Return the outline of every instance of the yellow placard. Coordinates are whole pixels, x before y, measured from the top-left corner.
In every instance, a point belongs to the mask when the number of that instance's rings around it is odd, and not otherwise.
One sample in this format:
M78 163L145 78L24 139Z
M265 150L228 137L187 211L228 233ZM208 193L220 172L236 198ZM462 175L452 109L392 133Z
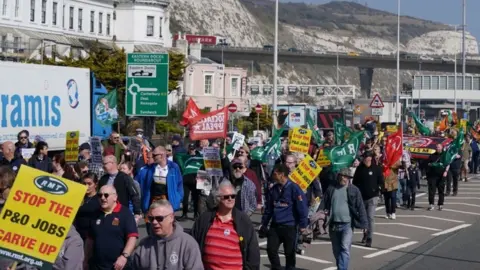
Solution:
M398 126L396 125L386 125L386 129L387 133L394 133L398 131Z
M65 161L71 163L77 162L78 160L79 141L80 135L79 131L68 131L66 134L66 142L65 157Z
M441 126L440 125L440 121L434 121L434 130L437 130L437 127Z
M288 141L291 141L292 133L293 133L293 129L290 129L288 132Z
M331 162L328 158L324 150L325 149L321 149L318 154L316 163L321 167L326 167L330 165L331 163Z
M312 132L311 130L300 128L294 128L291 137L289 141L289 151L301 153L308 154Z
M465 119L461 119L460 122L460 128L464 128L463 129L465 133L467 129L467 122L469 122Z
M75 217L86 191L86 186L27 166L21 166L6 203L0 214L0 255L41 268L47 267L55 261Z
M432 154L436 152L436 150L435 149L425 148L418 148L410 147L406 147L406 149L412 153L428 154Z
M318 175L322 169L313 159L310 155L307 154L300 164L297 167L290 175L290 179L294 182L299 185L301 189L305 192L308 187L311 183Z

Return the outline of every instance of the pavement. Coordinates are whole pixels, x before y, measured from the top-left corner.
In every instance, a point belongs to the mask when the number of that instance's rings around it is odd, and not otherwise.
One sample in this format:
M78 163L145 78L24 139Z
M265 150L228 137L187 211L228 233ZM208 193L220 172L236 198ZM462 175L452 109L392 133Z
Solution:
M480 234L480 176L470 176L469 182L460 182L457 197L446 197L443 211L427 211L428 199L426 192L426 187L422 187L418 193L415 211L397 208L397 216L396 220L385 219L385 212L383 204L377 207L375 231L371 249L360 243L363 234L359 229L355 231L351 251L350 270L369 270L376 269L387 270L400 269L404 270L423 269L480 269L480 258L478 254L480 243L477 238ZM336 269L335 263L328 235L315 240L307 246L304 255L297 255L297 269L317 269L332 270ZM258 239L261 250L261 269L269 269L270 265L266 253L266 239ZM252 217L253 224L258 225L261 218L260 213L255 213ZM187 231L191 228L193 221L189 220L180 223ZM139 225L140 237L144 237L146 233L144 225ZM281 257L282 266L285 262L283 256Z

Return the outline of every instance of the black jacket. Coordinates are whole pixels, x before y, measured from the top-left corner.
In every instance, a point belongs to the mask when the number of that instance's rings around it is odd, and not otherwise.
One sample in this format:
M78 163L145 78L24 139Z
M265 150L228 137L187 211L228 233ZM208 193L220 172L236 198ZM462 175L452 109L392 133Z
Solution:
M431 178L442 177L444 172L445 172L445 167L437 166L432 166L433 163L440 162L441 154L442 153L435 152L435 153L429 156L427 163L427 178Z
M41 159L38 158L38 155L34 155L29 159L28 164L29 166L48 173L52 173L53 170L52 165L52 160L48 157L46 156Z
M380 166L376 165L372 161L371 167L366 167L363 162L358 166L355 172L353 179L353 185L357 186L360 191L362 195L363 200L368 200L374 197L379 196L380 188L384 188L384 179L382 169Z
M124 207L129 208L129 202L131 199L133 206L133 210L134 214L140 214L141 212L140 203L140 199L139 195L136 191L133 182L134 180L129 176L123 172L119 171L114 180L114 186L116 190L118 198L118 202L120 202ZM108 183L109 175L108 173L101 177L98 183L98 191L100 188Z
M253 270L260 269L260 250L256 233L253 225L249 217L244 213L234 207L232 214L233 218L234 227L239 237L243 237L243 241L240 241L240 249L242 254L243 266L243 270ZM213 211L208 211L202 214L195 222L191 231L191 234L199 244L202 255L203 256L205 244L205 239L208 231L211 226L216 215L216 209Z

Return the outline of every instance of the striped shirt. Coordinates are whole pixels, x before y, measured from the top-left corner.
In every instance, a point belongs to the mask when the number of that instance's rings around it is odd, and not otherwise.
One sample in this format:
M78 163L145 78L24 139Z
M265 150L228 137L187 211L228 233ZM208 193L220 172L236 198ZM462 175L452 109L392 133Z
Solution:
M235 270L241 270L243 267L243 263L238 234L235 230L232 219L223 223L217 215L207 233L205 240L204 254L202 259L205 267L205 269L218 270L222 269Z

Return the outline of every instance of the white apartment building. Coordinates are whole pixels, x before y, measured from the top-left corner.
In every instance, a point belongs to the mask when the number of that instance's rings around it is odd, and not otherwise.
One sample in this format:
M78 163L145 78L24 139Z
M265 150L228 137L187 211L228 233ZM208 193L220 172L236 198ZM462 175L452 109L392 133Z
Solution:
M9 59L13 60L26 57L38 59L43 48L46 55L51 57L53 51L57 55L84 55L86 50L94 41L98 41L103 45L110 47L117 46L129 52L137 51L146 52L164 51L166 47L171 47L172 38L169 28L169 13L167 9L170 0L0 0L0 59Z

